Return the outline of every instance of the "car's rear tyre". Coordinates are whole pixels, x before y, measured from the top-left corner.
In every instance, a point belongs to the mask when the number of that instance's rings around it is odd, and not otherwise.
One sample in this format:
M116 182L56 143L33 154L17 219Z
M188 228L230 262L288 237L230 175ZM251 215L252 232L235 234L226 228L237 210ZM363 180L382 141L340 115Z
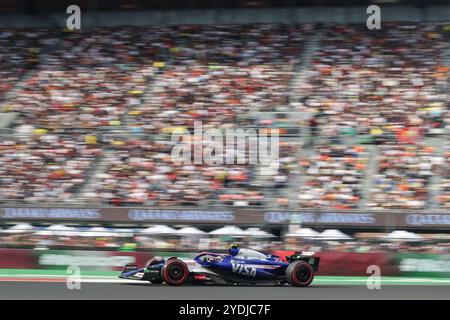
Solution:
M189 271L187 265L182 261L178 259L169 259L161 269L162 280L167 284L173 286L179 286L185 283L189 275Z
M310 285L314 278L314 271L312 267L307 263L303 261L297 261L290 264L286 270L286 278L289 284L298 287L305 287Z

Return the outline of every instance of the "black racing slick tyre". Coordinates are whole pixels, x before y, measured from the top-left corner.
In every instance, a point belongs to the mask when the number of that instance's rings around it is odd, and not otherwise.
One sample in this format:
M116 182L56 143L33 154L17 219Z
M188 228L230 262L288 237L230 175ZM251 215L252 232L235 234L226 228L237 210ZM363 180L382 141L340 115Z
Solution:
M167 284L173 286L179 286L184 284L188 278L189 274L189 270L186 264L182 261L178 259L169 259L161 269L162 280Z
M286 278L289 284L298 287L305 287L310 285L314 278L314 271L312 267L307 263L303 261L296 261L291 263L286 270Z

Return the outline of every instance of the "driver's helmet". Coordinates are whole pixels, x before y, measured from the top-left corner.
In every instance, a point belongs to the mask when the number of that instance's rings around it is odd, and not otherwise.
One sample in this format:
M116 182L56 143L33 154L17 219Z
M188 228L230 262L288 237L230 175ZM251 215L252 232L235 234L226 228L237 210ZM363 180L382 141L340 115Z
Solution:
M232 256L236 256L239 252L239 245L237 244L232 244L229 250L229 254Z

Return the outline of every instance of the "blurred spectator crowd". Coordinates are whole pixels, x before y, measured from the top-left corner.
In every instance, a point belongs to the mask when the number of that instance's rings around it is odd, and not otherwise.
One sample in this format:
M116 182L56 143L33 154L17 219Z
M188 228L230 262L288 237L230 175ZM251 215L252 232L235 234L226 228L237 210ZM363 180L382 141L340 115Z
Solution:
M369 134L380 141L410 142L417 141L420 135L433 134L449 128L448 91L449 66L445 64L443 54L448 48L449 39L440 24L401 24L387 23L384 28L384 32L372 32L359 25L334 26L326 29L318 50L313 57L311 66L307 71L307 81L298 88L302 96L300 104L296 103L297 108L304 109L318 117L319 128L323 131L332 130L348 134Z
M443 161L442 178L440 185L440 190L441 192L439 198L438 196L438 201L441 205L443 207L448 210L449 208L450 210L450 142L447 141L446 146L445 144L445 149Z
M4 98L4 94L11 90L14 86L21 78L28 71L38 64L39 60L39 55L43 46L47 44L51 43L52 39L49 30L41 29L30 29L26 30L10 29L0 29L0 63L1 67L0 72L0 99Z
M370 195L371 193L372 200L366 205L374 209L386 208L403 209L422 209L426 207L430 197L428 196L431 177L436 173L437 167L442 165L442 157L436 156L436 149L422 144L414 145L408 145L384 145L380 147L379 165L378 172L373 178L373 184Z
M0 180L1 184L0 193L0 198L30 202L64 202L70 199L79 186L86 182L88 171L92 164L103 153L99 147L87 145L79 136L66 135L62 136L50 134L28 138L15 138L0 140Z
M75 201L115 205L180 206L232 205L237 206L274 205L293 208L356 209L362 206L372 209L424 209L434 205L441 208L450 208L448 148L441 149L440 142L448 139L450 124L448 97L449 67L443 59L444 51L449 50L449 37L442 24L386 24L384 33L373 32L354 25L330 26L325 30L313 25L253 25L89 28L78 32L58 31L52 29L20 30L0 29L0 112L17 114L11 130L15 133L0 136L0 201L55 202ZM258 118L254 114L275 112L279 105L308 116L296 126L305 127L309 123L312 140L305 144L305 136L280 139L279 169L275 171L256 165L238 165L176 164L171 160L172 133L192 133L194 121L201 121L204 129L245 128L272 122ZM323 34L309 63L301 68L305 45L312 37ZM332 137L326 144L315 141L320 135ZM292 82L300 71L305 77L303 83ZM288 114L283 123L294 123ZM357 141L348 142L345 137L353 137ZM430 146L427 139L439 141ZM369 171L371 160L376 165Z
M173 143L165 141L155 141L132 139L123 141L119 140L112 141L112 146L113 153L107 164L105 172L96 174L93 189L85 192L84 196L90 201L98 201L98 197L115 205L180 206L207 205L209 200L214 199L224 204L234 200L257 202L259 193L248 189L253 172L251 166L235 165L177 164L172 161L171 154Z
M368 159L368 154L364 146L328 145L315 147L314 153L310 158L300 160L300 164L304 169L305 173L303 183L301 183L298 193L299 205L301 207L313 208L348 209L357 208L361 195L362 189L361 185L363 180Z

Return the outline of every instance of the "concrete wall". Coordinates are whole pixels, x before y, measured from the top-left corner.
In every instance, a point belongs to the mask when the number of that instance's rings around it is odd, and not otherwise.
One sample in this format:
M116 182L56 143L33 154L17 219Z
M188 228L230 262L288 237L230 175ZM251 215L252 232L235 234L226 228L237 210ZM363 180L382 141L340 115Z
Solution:
M81 24L85 26L144 25L197 24L269 23L302 23L313 22L346 23L365 23L367 18L366 7L324 7L318 8L314 7L306 8L278 9L250 9L194 10L160 11L120 12L92 13L82 13ZM390 6L385 8L381 5L381 15L382 21L450 21L450 6L437 6L421 9L414 7L396 7ZM69 15L62 13L54 15L31 16L21 15L0 15L0 27L38 27L65 26L65 20Z

